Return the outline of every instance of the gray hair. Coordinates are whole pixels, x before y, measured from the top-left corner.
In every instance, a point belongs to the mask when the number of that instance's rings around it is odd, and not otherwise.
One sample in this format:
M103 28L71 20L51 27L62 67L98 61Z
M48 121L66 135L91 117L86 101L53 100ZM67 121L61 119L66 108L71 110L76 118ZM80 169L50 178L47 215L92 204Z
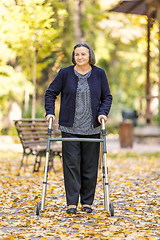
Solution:
M75 49L79 47L86 47L89 51L89 63L92 67L95 63L96 62L95 58L95 55L91 47L88 43L82 42L83 43L76 44L74 47L72 54L72 62L75 66L76 64L74 56L75 54Z

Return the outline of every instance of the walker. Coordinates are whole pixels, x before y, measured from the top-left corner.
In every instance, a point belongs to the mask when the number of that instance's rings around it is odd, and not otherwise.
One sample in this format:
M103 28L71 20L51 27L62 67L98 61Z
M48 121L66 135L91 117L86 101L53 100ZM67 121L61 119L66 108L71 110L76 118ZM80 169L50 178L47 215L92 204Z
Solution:
M106 211L110 213L110 216L114 216L114 208L113 203L109 203L109 190L108 175L107 158L106 153L107 155L106 142L106 137L105 122L103 118L101 120L102 124L100 125L102 126L101 128L102 138L98 139L88 138L51 138L52 128L52 123L53 119L51 118L50 117L49 122L48 132L47 143L46 156L44 172L44 177L42 193L42 197L41 202L38 202L36 208L36 215L39 215L41 210L42 211L43 211L45 207L45 200L47 187L48 169L49 158L50 148L50 142L53 141L76 141L81 142L79 141L90 142L101 142L102 144L102 166L103 180L104 200L104 211Z

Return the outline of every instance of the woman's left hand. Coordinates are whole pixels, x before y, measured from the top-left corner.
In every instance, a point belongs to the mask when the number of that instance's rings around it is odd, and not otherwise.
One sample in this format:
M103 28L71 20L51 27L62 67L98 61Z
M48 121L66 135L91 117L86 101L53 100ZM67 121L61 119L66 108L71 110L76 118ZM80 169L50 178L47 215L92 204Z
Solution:
M99 123L101 124L101 118L103 118L106 124L108 118L106 117L108 116L103 115L99 115L98 118Z

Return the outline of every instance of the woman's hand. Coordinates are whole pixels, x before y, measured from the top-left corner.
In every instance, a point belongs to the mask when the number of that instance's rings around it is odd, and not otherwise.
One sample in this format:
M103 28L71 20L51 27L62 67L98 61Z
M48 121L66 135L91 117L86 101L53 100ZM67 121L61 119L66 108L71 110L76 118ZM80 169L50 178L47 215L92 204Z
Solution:
M50 114L49 113L46 117L46 121L49 122L49 119L52 117L54 123L55 119L55 116Z
M98 118L99 123L101 124L101 118L103 118L106 124L108 118L106 117L108 116L103 115L99 115Z

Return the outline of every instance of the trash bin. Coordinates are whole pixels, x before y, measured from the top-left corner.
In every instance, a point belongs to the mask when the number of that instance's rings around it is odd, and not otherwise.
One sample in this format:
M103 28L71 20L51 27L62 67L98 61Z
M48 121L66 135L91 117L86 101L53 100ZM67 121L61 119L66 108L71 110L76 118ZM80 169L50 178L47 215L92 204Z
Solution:
M126 121L121 123L120 122L119 128L120 144L121 148L128 148L128 147L132 148L133 144L133 122L131 121Z

